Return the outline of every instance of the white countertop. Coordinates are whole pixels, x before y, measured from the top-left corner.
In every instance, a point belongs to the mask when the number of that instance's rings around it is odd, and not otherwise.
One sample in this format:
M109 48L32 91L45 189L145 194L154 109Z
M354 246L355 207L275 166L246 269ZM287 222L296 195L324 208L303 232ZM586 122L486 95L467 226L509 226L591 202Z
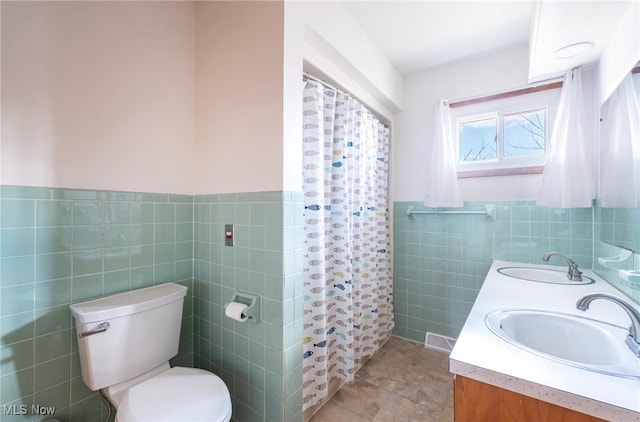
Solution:
M576 309L575 303L584 295L595 292L607 293L619 297L638 308L632 301L590 270L585 270L583 274L596 280L594 284L580 285L562 285L533 282L506 276L497 272L497 268L513 266L562 269L566 267L528 264L503 261L494 261L452 352L450 356L450 372L604 419L619 421L640 421L640 380L606 375L566 365L529 352L512 345L491 332L485 324L485 314L497 309L532 309L559 312L603 321L625 327L630 325L629 317L620 306L605 300L594 300L586 312Z

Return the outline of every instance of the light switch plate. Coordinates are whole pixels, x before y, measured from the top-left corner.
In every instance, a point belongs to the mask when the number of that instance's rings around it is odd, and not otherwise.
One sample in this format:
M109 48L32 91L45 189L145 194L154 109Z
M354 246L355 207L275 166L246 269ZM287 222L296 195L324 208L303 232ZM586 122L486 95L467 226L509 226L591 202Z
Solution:
M233 247L234 245L234 225L232 224L225 224L224 229L224 234L223 232L224 238L225 246L229 246Z

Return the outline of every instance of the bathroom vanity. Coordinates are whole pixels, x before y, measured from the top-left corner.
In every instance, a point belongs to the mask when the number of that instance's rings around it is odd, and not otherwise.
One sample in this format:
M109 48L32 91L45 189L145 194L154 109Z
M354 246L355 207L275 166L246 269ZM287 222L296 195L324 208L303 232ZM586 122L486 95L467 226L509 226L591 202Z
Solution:
M621 298L638 310L640 307L590 270L585 270L583 275L592 279L593 283L545 283L505 275L497 270L507 267L524 267L546 271L567 271L565 267L494 261L450 357L450 371L455 374L455 421L595 421L599 420L640 421L640 360L625 346L625 338L630 322L629 316L622 307L607 300L594 300L587 311L579 311L575 303L587 294L598 292ZM548 355L518 342L521 337L523 342L552 348ZM578 334L584 326L588 329Z
M454 412L456 421L506 421L513 422L550 421L593 422L604 420L531 397L456 374L454 385L455 403Z

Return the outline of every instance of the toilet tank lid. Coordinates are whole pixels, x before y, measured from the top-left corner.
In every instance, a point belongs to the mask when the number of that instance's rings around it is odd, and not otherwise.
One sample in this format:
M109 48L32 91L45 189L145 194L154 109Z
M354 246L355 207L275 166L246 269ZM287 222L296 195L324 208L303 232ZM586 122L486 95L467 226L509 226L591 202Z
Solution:
M72 314L76 320L81 323L88 323L110 319L142 312L186 297L187 287L174 283L165 283L158 285L134 290L83 302L76 303L69 306Z

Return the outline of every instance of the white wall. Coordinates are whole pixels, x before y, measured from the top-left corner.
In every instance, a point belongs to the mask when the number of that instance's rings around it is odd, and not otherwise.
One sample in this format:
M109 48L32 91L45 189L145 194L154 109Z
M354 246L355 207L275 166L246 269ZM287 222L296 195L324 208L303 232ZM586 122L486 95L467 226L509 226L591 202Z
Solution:
M291 2L286 2L284 9L284 49L283 72L283 111L282 115L283 125L283 190L294 191L302 191L302 98L303 86L302 82L303 64L303 16L299 7L291 7Z
M277 2L2 2L2 111L0 184L179 193L213 193L301 189L301 75L304 61L314 64L390 121L402 98L402 78L340 3Z
M342 89L347 91L390 124L393 119L393 113L402 107L402 77L383 54L379 48L351 16L347 9L338 2L329 2L287 1L284 5L285 27L284 46L284 107L283 112L284 124L283 189L288 190L301 190L302 182L302 146L300 141L302 137L302 123L301 106L303 69Z
M486 95L526 87L528 74L528 52L527 45L523 45L449 64L436 67L407 76L404 83L404 104L402 112L397 113L394 118L395 133L392 154L392 166L391 195L393 201L423 201L425 194L424 181L428 170L425 166L428 142L432 139L434 115L437 99L441 97L453 101ZM459 179L463 200L529 200L536 199L541 184L541 175L522 175L518 176L488 177ZM586 96L591 102L593 98L593 71L582 77L588 92ZM595 119L592 114L589 118L595 125Z
M196 193L219 193L282 190L283 184L283 67L284 7L282 2L197 2L197 94L196 99L197 107L196 154L198 163L195 187Z
M300 2L285 2L287 15L295 15L298 23L303 26L300 39L303 43L304 60L314 68L319 69L328 80L337 82L388 120L392 119L392 113L402 109L402 76L391 64L379 48L353 18L346 8L338 1L304 1Z
M195 126L195 4L188 2L2 2L2 153L1 184L158 192L191 193Z

